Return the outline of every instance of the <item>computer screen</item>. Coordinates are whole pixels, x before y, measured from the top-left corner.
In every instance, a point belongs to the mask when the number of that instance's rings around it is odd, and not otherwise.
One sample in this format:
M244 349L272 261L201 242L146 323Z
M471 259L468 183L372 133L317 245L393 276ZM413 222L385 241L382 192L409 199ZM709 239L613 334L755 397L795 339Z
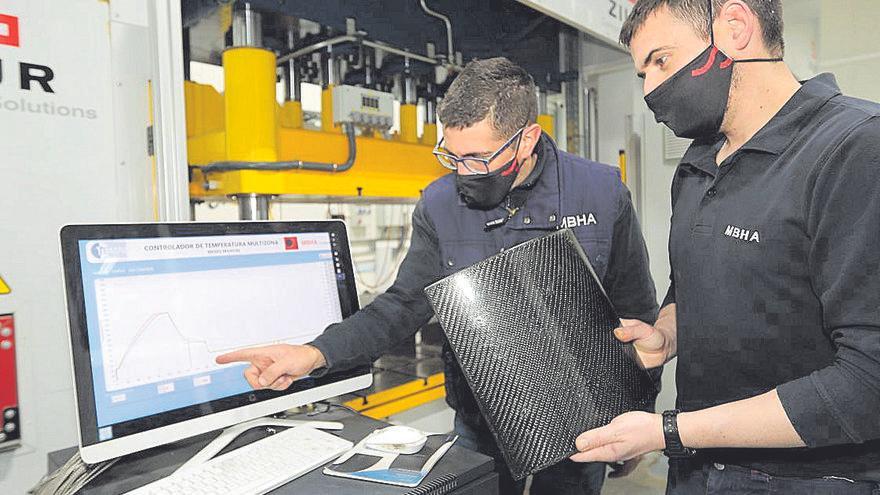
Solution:
M253 391L242 374L247 364L216 365L216 356L236 349L281 343L307 344L331 324L339 321L358 310L347 235L342 222L241 222L230 224L164 224L68 226L61 231L83 459L110 458L368 386L370 378L365 368L298 381L285 392Z

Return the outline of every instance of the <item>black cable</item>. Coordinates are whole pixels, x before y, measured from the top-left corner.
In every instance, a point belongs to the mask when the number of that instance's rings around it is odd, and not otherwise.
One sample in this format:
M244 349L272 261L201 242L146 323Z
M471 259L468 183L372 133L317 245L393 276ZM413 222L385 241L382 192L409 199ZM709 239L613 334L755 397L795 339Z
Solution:
M360 413L354 409L346 405L329 402L325 400L326 401L318 401L313 404L318 405L326 406L326 408L321 410L315 409L317 410L306 413L306 417L312 417L321 414L329 412L332 408L336 408L343 409L354 414L359 415Z

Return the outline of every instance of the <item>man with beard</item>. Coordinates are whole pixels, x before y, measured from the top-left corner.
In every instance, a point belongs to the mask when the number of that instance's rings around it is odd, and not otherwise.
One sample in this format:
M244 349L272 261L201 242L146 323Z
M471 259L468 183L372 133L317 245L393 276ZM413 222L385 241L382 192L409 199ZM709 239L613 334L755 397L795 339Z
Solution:
M574 459L587 462L623 460L662 448L670 458L667 494L880 494L880 162L880 104L843 96L830 73L799 83L784 62L781 0L638 0L621 33L621 41L629 47L651 111L678 136L694 139L674 176L672 188L673 213L670 236L671 287L655 324L631 320L615 331L621 341L633 342L645 367L659 367L677 355L677 409L660 415L634 412L621 415L609 425L580 435Z

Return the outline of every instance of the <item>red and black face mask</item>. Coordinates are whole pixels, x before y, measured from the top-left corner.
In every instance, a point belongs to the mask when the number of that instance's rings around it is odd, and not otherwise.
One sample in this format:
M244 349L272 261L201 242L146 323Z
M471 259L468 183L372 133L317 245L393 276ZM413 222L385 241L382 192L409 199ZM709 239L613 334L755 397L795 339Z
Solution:
M711 45L686 66L681 69L646 96L645 101L655 116L656 121L667 125L677 137L693 139L712 136L719 133L727 109L733 73L733 65L737 63L760 62L780 62L782 58L759 58L734 61L718 49L714 42L714 34L712 28L712 0L709 0L710 26Z

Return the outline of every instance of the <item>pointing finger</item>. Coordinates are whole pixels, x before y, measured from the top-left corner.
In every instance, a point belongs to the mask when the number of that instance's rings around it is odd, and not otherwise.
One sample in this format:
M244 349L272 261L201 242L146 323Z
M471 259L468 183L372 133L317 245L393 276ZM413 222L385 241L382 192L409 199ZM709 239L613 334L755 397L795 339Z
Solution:
M226 364L234 362L249 362L260 355L252 349L242 349L239 350L220 355L215 358L215 362L218 364Z

